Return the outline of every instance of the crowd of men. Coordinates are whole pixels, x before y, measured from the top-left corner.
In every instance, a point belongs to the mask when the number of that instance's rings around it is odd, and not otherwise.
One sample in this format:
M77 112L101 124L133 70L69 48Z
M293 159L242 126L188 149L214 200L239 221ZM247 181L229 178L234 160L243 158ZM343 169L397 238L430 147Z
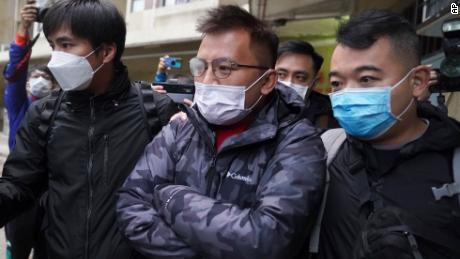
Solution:
M337 45L332 55L329 79L332 91L327 97L314 91L323 59L310 44L302 41L290 41L279 44L277 35L263 22L238 6L226 5L211 9L199 22L197 29L203 36L196 56L189 61L190 72L194 79L195 92L192 104L178 106L164 93L131 78L121 59L125 45L126 25L118 10L111 2L99 0L61 0L52 5L43 18L43 32L53 51L47 67L27 69L31 49L27 28L38 14L27 4L21 12L24 31L19 31L10 53L11 58L4 74L8 82L5 95L10 123L10 151L0 179L0 226L7 225L13 259L27 258L33 246L35 258L61 259L66 258L102 259L155 258L317 258L325 259L460 258L460 124L432 105L418 100L428 92L431 68L420 64L418 39L412 24L397 14L385 11L366 11L341 24L337 34ZM23 231L25 223L34 226Z

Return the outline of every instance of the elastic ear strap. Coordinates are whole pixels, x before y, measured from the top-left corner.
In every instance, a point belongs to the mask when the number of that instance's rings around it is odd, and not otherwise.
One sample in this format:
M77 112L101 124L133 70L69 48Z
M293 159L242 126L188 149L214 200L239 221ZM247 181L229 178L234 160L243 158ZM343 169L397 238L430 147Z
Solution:
M407 106L396 118L397 120L401 121L401 117L408 111L414 101L415 98L411 98L411 101Z
M263 74L256 80L247 88L246 87L245 92L249 91L252 87L262 80L272 69L269 69L265 71L264 74Z

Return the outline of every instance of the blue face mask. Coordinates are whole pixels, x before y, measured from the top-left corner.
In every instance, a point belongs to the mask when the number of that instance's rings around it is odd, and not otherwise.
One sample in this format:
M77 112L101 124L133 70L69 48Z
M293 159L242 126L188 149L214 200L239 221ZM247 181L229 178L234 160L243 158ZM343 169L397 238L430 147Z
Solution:
M412 73L412 69L397 83L393 86L366 88L346 88L343 90L332 93L330 95L334 116L346 132L350 135L361 139L368 140L374 139L382 135L392 127L410 107L414 99L412 98L410 102L403 112L396 117L391 111L391 93L393 89L401 85L408 77Z

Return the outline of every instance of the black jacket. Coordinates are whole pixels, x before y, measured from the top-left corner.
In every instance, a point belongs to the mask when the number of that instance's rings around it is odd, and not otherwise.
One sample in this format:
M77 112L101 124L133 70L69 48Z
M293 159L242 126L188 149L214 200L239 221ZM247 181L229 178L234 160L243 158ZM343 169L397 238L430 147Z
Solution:
M311 121L314 126L322 128L325 126L326 129L339 128L340 126L336 119L333 116L333 112L331 102L329 96L319 93L315 91L312 91L309 96L305 100L305 117ZM320 125L325 123L320 121L322 119L326 119L327 125Z
M9 156L4 166L3 175L0 179L0 225L4 225L9 220L27 208L46 191L44 229L47 240L50 259L61 259L74 258L97 259L136 258L135 253L123 239L117 228L115 210L115 193L133 168L144 149L151 139L137 92L130 82L127 74L124 70L118 72L112 86L105 95L95 96L85 91L69 92L65 94L51 126L46 144L41 138L39 127L41 113L48 112L44 107L48 98L35 102L28 111L16 138L16 147ZM170 116L177 111L177 106L165 95L155 93L154 96L162 124L166 124Z
M457 240L460 246L460 208L457 195L451 198L445 198L435 202L431 187L438 187L453 181L452 162L453 149L460 146L460 124L441 113L433 106L424 104L418 107L419 117L429 120L429 126L426 132L418 139L399 148L388 150L377 149L367 144L348 137L330 166L331 181L321 230L319 258L336 259L347 259L352 258L352 253L362 227L373 208L379 204L384 207L391 206L400 208L421 220L425 225L440 231L451 240ZM423 243L421 239L420 249L425 259L458 258L452 251L436 245Z

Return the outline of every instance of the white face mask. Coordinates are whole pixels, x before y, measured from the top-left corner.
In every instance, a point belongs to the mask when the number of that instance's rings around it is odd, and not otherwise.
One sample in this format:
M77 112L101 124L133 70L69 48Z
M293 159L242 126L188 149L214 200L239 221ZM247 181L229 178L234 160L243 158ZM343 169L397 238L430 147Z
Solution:
M34 78L30 78L29 81L29 89L28 89L32 95L36 97L41 98L47 95L51 92L52 87L52 83L51 81L40 76L41 77Z
M84 57L64 52L58 51L53 51L52 53L50 62L48 64L49 69L53 74L56 80L64 91L83 90L87 88L91 82L94 75L104 64L103 62L97 69L93 71L92 67L86 58L91 55L95 52L97 48Z
M245 118L260 101L262 97L262 94L255 103L250 107L246 109L245 106L245 93L249 90L268 74L269 70L256 80L247 88L243 86L221 85L207 84L195 82L195 89L194 102L197 105L198 109L203 116L209 123L217 125L231 125Z
M295 84L291 82L287 81L282 81L280 80L279 82L291 88L297 92L304 100L309 87L308 85L306 86L298 84Z

